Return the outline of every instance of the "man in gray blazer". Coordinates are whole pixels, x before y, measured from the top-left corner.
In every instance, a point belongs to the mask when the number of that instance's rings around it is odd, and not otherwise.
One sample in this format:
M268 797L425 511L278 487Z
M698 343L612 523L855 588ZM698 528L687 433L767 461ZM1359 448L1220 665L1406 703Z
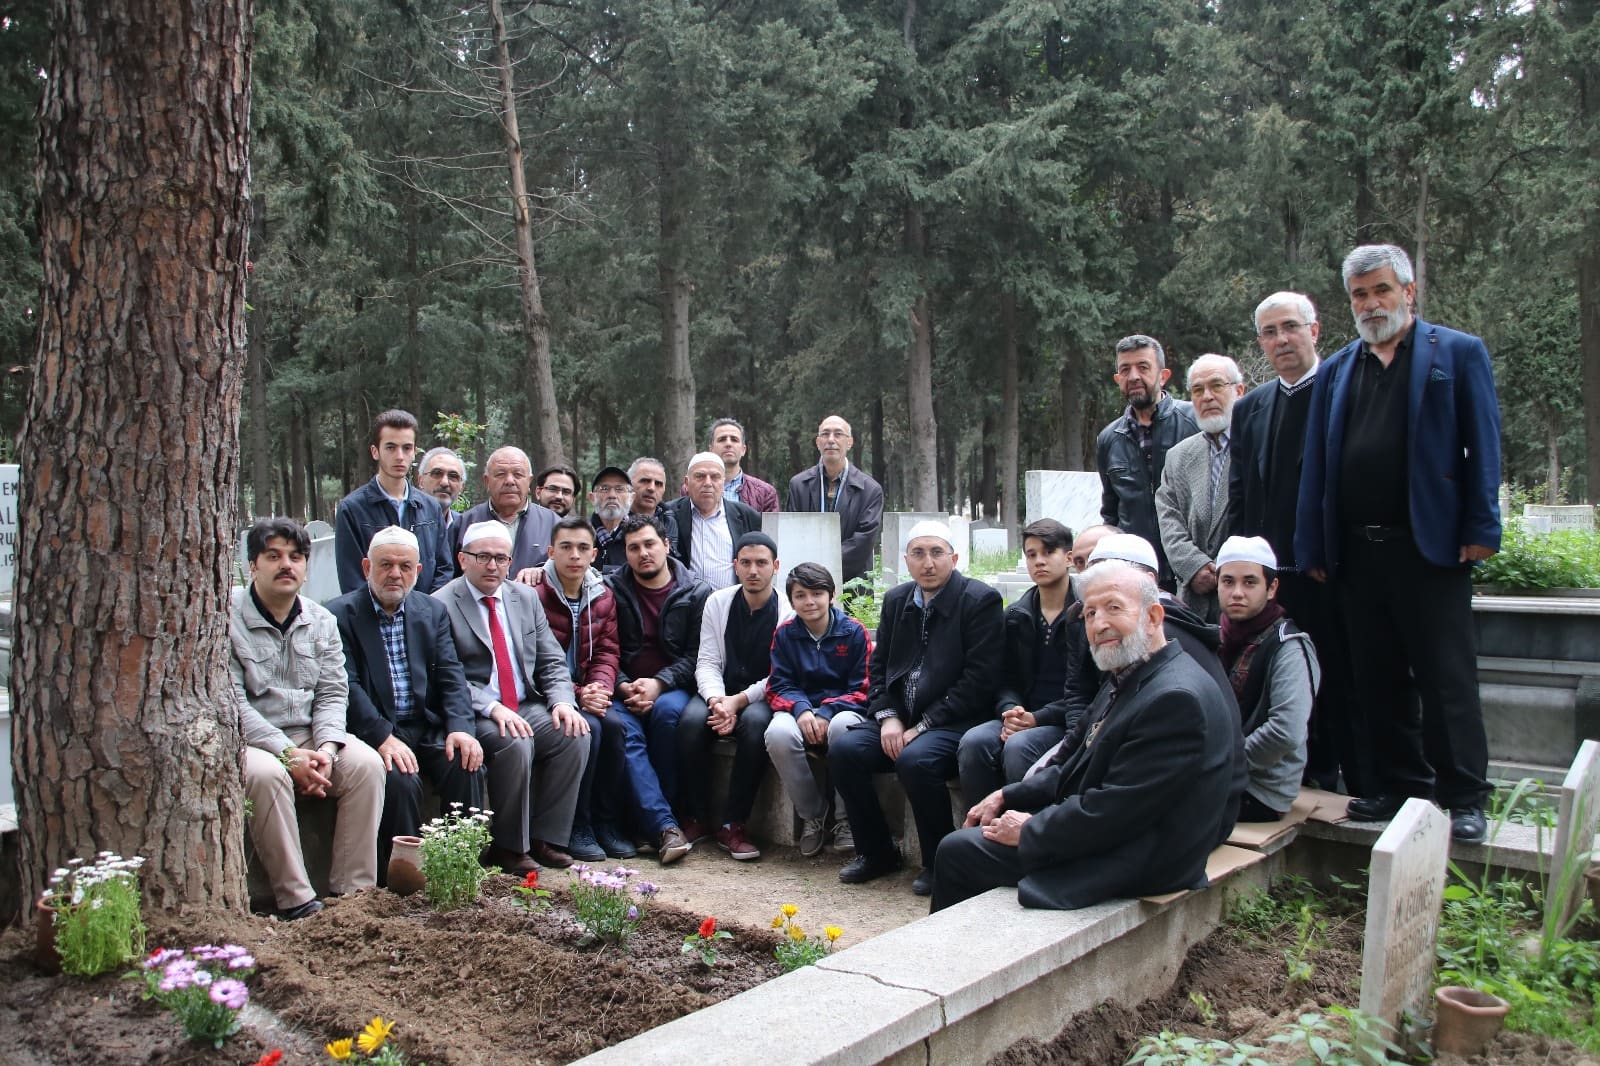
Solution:
M559 846L569 840L580 781L589 755L588 725L576 709L570 667L533 589L509 580L512 563L512 541L503 523L488 520L465 528L457 561L464 573L433 595L447 610L453 639L469 685L472 705L477 715L477 735L489 758L488 798L497 820L515 818L524 849L540 864L551 867L570 867L573 858Z
M1233 405L1245 391L1241 370L1233 359L1215 353L1200 356L1189 369L1187 381L1200 433L1184 438L1168 451L1155 502L1162 546L1175 580L1178 599L1210 624L1217 624L1220 614L1217 592L1216 553L1228 535L1230 432Z
M846 582L871 572L884 506L884 492L878 482L848 461L848 454L854 442L850 424L837 414L822 419L816 439L819 455L819 465L797 473L790 481L785 506L788 511L811 512L835 512L839 515L843 577Z

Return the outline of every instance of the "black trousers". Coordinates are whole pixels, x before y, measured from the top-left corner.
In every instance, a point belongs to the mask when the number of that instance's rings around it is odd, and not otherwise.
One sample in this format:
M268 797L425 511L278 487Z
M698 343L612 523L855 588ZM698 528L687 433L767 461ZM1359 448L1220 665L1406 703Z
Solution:
M1472 617L1470 567L1438 567L1423 559L1409 536L1377 542L1347 537L1342 546L1342 563L1333 583L1349 643L1356 695L1363 709L1375 768L1374 794L1432 797L1447 808L1482 807L1489 795L1487 742L1478 690L1475 631Z
M695 697L688 702L679 720L676 736L678 747L680 792L679 814L686 818L696 818L707 824L742 823L748 821L768 765L764 736L773 715L765 699L753 702L738 714L732 736L735 743L735 753L725 806L720 821L712 821L711 779L712 769L711 747L719 737L709 726L709 709L702 699Z
M1355 695L1346 629L1333 588L1297 572L1280 573L1277 598L1292 620L1311 638L1323 673L1309 726L1306 779L1320 787L1332 787L1342 771L1346 791L1353 796L1370 796L1378 793L1362 703Z
M464 770L459 749L453 759L445 757L443 736L418 734L399 727L393 734L408 745L416 756L419 772L411 775L392 768L386 772L384 805L379 828L378 853L378 875L380 884L384 884L394 835L417 835L421 825L421 811L424 779L432 783L440 798L442 812L449 813L451 803L461 803L463 815L469 807L483 808L486 804L486 767L471 772Z
M872 779L874 773L896 772L912 808L924 868L931 866L941 840L954 829L947 780L958 775L957 750L966 728L934 728L906 745L898 759L891 760L882 750L880 730L876 722L864 722L847 729L843 738L828 748L828 764L836 790L844 800L858 855L882 861L896 855L891 827L885 816Z

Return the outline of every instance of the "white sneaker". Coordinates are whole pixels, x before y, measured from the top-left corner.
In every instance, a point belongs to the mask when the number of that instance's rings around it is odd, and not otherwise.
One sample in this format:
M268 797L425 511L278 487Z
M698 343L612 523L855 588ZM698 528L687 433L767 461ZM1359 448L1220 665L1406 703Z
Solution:
M802 829L799 841L799 850L804 857L811 857L817 855L822 849L826 838L825 825L825 815L820 817L803 819Z
M851 828L847 819L841 819L834 825L832 849L835 853L848 854L856 852Z

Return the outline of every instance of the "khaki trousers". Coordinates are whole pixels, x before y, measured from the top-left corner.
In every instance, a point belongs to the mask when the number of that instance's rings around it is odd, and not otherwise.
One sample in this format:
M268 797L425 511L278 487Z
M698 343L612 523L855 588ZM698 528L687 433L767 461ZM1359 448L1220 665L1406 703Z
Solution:
M328 888L333 895L343 895L375 886L377 871L377 833L384 800L385 771L380 756L370 747L350 734L333 769L329 794L337 804ZM295 782L276 756L259 748L246 748L245 788L253 809L249 826L255 849L270 880L278 908L287 909L309 902L315 894L305 868L295 804ZM287 734L296 746L310 745L310 730L287 730Z

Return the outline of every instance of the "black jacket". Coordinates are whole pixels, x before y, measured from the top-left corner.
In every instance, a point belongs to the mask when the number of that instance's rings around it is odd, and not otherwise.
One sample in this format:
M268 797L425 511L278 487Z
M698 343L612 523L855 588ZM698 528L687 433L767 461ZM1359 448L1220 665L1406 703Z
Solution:
M676 559L669 555L667 563L677 584L663 606L659 620L658 641L670 661L655 677L666 690L695 688L694 672L699 650L701 619L710 588L696 578ZM638 598L639 590L631 569L625 566L605 579L614 593L621 660L618 681L636 679L633 663L643 647L644 636Z
M1201 668L1171 641L1144 663L1129 670L1116 686L1108 683L1085 714L1095 733L1032 776L1003 789L1006 807L1034 813L1022 828L1017 854L1025 872L1019 883L1019 901L1030 908L1076 909L1119 897L1135 897L1206 886L1206 858L1233 830L1246 777L1239 716L1225 705Z
M424 722L424 731L431 740L441 741L448 732L475 733L475 718L468 684L453 641L449 617L443 604L415 589L403 601L406 649L413 706ZM376 610L367 584L326 604L336 621L343 645L345 666L349 683L347 729L374 749L390 737L395 727L394 688Z
M1102 521L1145 539L1155 548L1160 565L1160 582L1169 588L1172 577L1162 544L1155 504L1155 493L1161 482L1167 451L1180 441L1198 432L1191 403L1164 395L1156 407L1151 430L1151 464L1146 464L1137 440L1129 428L1126 412L1104 428L1097 437L1096 461L1102 484Z
M840 526L843 577L846 582L866 574L871 570L882 521L884 498L882 487L871 477L852 464L848 468L839 492L837 504ZM819 512L824 498L820 463L795 475L790 481L784 507L786 511Z
M1230 535L1249 536L1268 536L1282 569L1286 569L1293 564L1293 530L1296 499L1277 501L1282 513L1280 518L1270 512L1273 502L1269 497L1268 467L1273 441L1273 421L1277 404L1289 402L1283 396L1276 377L1240 397L1233 411L1229 445L1230 457L1228 476L1228 530ZM1275 516L1288 529L1270 537ZM1294 471L1293 483L1299 483L1299 466Z
M695 508L692 500L686 496L682 496L659 508L668 515L679 534L671 540L671 554L687 566L693 566L691 557L694 514ZM723 499L723 514L731 535L731 540L735 547L742 536L749 532L759 532L762 528L761 514L743 503Z
M336 568L341 592L346 593L368 587L361 564L373 535L380 530L396 524L395 506L373 478L346 496L339 504L336 512L335 535ZM425 594L433 592L448 582L453 575L453 552L449 546L443 511L437 499L408 484L406 527L418 538L419 568L416 590Z
M1037 725L1068 726L1069 707L1064 693L1041 707L1030 706L1030 697L1038 671L1036 632L1042 623L1039 588L1034 586L1028 589L1007 609L1004 619L1004 666L996 700L996 711L999 715L1016 706L1023 706L1033 714ZM1061 643L1053 652L1067 664L1067 676L1070 681L1077 657L1085 645L1081 614L1072 610L1077 601L1071 591L1060 619ZM1092 690L1082 702L1085 707L1093 695Z
M986 583L968 578L956 570L928 608L926 653L922 648L922 612L914 603L915 582L903 582L885 594L870 673L866 727L876 728L876 712L892 709L907 727L925 721L927 728L963 728L997 716L994 699L1003 664L1004 648L1002 597ZM924 659L913 708L902 707L895 684L909 673L920 655Z

